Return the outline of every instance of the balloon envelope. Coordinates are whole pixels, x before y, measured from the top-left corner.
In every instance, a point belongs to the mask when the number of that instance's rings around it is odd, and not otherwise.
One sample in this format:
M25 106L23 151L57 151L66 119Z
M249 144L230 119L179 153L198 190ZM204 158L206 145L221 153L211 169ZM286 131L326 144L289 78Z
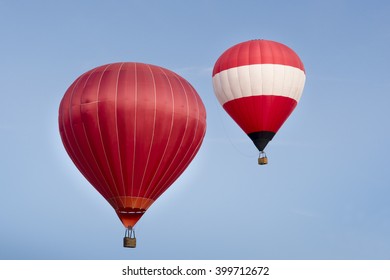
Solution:
M183 78L171 71L154 65L127 62L104 65L91 70L80 76L67 90L61 102L59 110L59 129L65 149L76 166L101 195L112 205L125 227L133 226L158 197L175 181L191 162L200 148L206 129L206 113L203 103L193 87Z
M213 71L213 80L214 92L220 103L227 112L251 139L261 152L287 119L298 103L302 93L305 81L305 70L303 64L297 54L290 48L280 43L266 40L253 40L241 43L230 48L223 53L216 62Z

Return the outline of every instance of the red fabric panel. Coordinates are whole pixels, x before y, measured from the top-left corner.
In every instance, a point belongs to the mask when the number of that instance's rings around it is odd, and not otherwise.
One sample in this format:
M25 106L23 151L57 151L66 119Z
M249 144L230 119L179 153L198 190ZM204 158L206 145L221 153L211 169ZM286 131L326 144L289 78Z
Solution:
M176 74L164 68L140 63L115 63L95 68L82 75L69 87L60 104L59 115L60 134L66 150L77 167L88 180L117 210L125 206L119 197L123 196L140 197L156 200L180 175L189 164L199 149L206 131L206 113L202 101L192 86L185 80Z
M223 106L227 112L243 130L247 134L254 132L267 131L276 133L280 128L295 108L297 104L295 100L287 97L271 95L261 95L259 96L255 96L239 98L225 103Z
M298 68L304 71L304 66L297 54L290 48L283 44L277 42L266 40L251 40L236 45L230 48L223 53L216 62L214 67L212 76L222 71L232 68L240 66L256 64L278 64L290 66Z

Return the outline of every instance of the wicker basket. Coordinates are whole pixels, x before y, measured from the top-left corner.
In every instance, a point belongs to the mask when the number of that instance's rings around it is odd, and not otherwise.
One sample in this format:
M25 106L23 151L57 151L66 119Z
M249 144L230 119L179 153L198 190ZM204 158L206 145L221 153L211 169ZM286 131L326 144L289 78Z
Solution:
M265 165L269 162L268 161L267 157L259 157L258 160L258 164L261 165Z
M127 248L136 248L136 238L134 237L124 237L123 242L123 246Z

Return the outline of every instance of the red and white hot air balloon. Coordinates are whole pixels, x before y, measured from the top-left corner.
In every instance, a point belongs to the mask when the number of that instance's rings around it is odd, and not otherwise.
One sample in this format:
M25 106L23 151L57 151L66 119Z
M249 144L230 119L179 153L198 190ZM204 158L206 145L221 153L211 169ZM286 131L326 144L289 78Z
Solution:
M216 62L213 70L212 77L215 95L225 110L249 137L260 152L259 164L267 164L267 159L264 152L265 148L295 108L301 97L305 81L305 70L302 62L296 53L288 47L280 43L267 40L253 40L240 43L230 48L223 53Z
M124 240L124 247L135 247L133 227L153 203L166 191L188 166L199 150L205 134L206 126L206 113L203 103L195 90L186 80L170 70L149 64L127 62L107 64L88 71L75 80L65 93L59 108L59 129L64 146L71 159L80 171L94 187L111 205L127 230Z

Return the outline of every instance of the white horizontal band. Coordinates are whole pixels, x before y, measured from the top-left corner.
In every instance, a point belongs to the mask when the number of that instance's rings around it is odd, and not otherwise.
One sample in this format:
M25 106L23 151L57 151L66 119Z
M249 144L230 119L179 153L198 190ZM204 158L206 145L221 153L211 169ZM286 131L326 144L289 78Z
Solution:
M300 69L290 66L275 64L255 64L253 65L248 65L231 68L217 73L213 78L214 91L219 101L222 105L231 100L244 97L263 95L273 95L289 97L295 99L298 103L302 93L305 81L305 73Z

